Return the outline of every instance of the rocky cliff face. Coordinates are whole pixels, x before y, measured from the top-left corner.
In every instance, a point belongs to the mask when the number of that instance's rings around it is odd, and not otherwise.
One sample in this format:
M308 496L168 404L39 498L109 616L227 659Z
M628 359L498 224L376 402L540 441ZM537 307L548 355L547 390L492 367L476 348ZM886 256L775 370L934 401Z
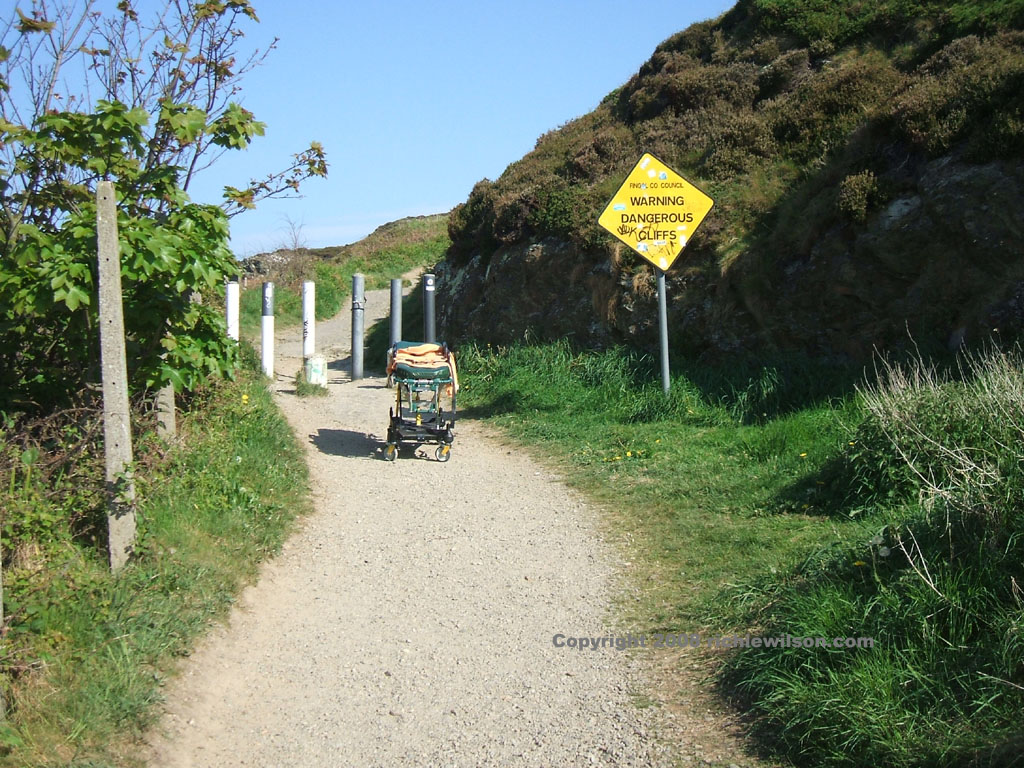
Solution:
M764 254L744 253L723 270L706 250L683 254L668 279L673 344L693 352L757 351L766 347L866 358L874 348L888 348L911 342L956 346L997 334L1008 340L1024 331L1024 164L1017 160L972 164L948 155L922 164L906 191L859 223L838 224L814 239L805 252L781 253L768 265ZM651 347L656 343L657 304L653 273L620 250L589 252L559 238L528 239L475 255L461 267L448 260L438 266L440 325L447 339L475 338L501 344L524 339L571 338L586 346L622 343Z
M973 165L945 156L924 165L912 190L889 202L861 227L846 226L829 231L813 246L807 258L792 261L775 271L773 283L778 304L764 309L772 314L772 340L777 343L794 342L803 347L840 350L861 357L875 346L886 348L907 339L908 333L918 341L958 346L963 342L980 340L995 332L1005 337L1020 335L1024 318L1017 300L1024 278L1024 167L1020 161Z

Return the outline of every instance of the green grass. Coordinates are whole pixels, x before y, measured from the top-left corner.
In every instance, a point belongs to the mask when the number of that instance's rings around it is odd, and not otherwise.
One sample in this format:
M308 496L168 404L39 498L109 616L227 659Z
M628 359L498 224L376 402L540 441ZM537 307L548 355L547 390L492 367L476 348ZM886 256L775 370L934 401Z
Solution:
M1024 401L1021 357L995 355L943 373L921 366L882 368L880 381L854 388L862 373L790 359L763 365L760 372L738 364L720 370L684 363L674 373L670 397L662 395L652 360L623 350L578 353L565 344L495 349L468 346L460 350L464 414L486 418L557 462L572 483L608 506L610 531L629 546L642 599L623 603L624 619L632 631L874 638L874 650L807 650L745 649L718 655L720 692L754 715L756 741L766 752L804 766L898 766L1009 765L1023 739L1017 716L1024 705L1024 566L1022 454Z
M7 612L16 615L5 640L4 668L11 708L0 732L1 765L26 766L123 764L134 740L151 721L165 680L178 657L187 654L194 638L226 613L241 585L254 578L259 562L278 550L295 517L308 510L306 469L302 452L253 365L234 382L224 382L201 393L181 422L181 444L166 453L148 436L136 446L139 532L138 558L116 579L108 574L103 553L80 537L54 536L39 548L21 546L34 560L9 565L5 577Z
M324 397L329 394L329 390L324 386L320 384L310 382L306 377L306 372L304 368L300 368L296 373L294 378L295 390L296 395L300 397Z
M758 376L747 370L675 372L670 397L663 396L654 360L619 350L577 353L563 343L549 346L459 350L459 363L466 383L461 402L465 413L487 417L524 441L554 454L564 466L570 481L621 511L622 524L643 539L650 566L658 575L651 583L647 629L669 631L726 628L720 606L712 606L722 588L798 561L824 530L860 528L856 520L833 521L798 495L781 506L777 500L843 450L848 440L840 419L853 413L849 401L830 394L843 389L840 371L798 379L779 372ZM818 399L818 405L800 409L799 399Z

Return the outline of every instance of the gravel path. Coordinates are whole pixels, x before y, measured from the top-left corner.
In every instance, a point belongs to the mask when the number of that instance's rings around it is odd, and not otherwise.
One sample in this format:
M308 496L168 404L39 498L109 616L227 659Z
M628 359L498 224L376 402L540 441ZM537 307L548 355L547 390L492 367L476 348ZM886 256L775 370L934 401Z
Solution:
M317 327L317 342L329 360L329 398L298 399L290 381L300 364L298 331L279 334L276 397L298 436L307 445L316 509L241 598L227 626L212 631L168 690L167 713L150 742L151 767L246 766L642 766L667 764L668 758L653 734L650 709L638 709L631 696L642 688L641 657L608 649L582 652L552 646L553 635L600 636L617 631L609 607L621 564L596 527L596 514L546 470L470 421L459 422L451 460L444 464L406 450L394 464L380 458L392 394L380 377L351 382L348 374L349 312ZM387 312L387 290L367 295L367 325Z

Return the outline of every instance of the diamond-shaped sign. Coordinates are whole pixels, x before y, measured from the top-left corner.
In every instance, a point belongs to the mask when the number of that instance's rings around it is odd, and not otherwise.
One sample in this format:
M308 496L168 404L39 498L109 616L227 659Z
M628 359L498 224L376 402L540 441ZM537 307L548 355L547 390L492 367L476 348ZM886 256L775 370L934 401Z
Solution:
M714 204L711 198L651 154L645 152L598 219L598 223L658 269L667 272Z

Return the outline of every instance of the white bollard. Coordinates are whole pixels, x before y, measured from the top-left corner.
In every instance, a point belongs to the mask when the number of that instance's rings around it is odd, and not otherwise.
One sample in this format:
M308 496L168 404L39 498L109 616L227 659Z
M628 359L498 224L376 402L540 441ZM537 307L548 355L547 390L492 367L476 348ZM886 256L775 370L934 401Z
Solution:
M239 283L235 280L229 281L226 285L226 312L227 334L229 338L238 341L240 337L240 321L239 308L240 296Z
M263 282L262 305L261 334L262 367L265 375L272 379L274 374L274 282Z
M303 338L303 360L310 359L315 353L315 283L311 281L304 281L302 287Z

